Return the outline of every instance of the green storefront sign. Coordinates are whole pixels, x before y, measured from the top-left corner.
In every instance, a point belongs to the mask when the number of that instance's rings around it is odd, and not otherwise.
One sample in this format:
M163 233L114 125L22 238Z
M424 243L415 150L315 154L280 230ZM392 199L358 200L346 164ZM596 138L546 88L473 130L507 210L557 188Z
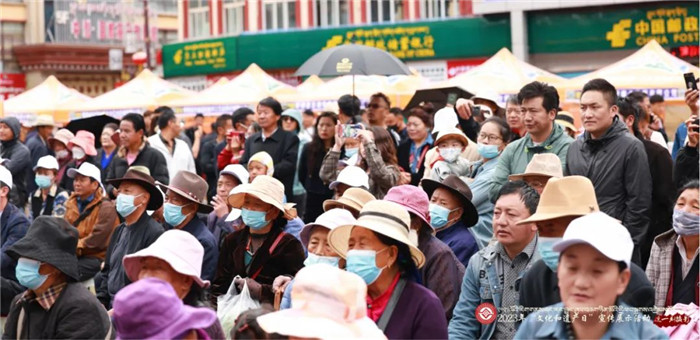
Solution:
M698 44L698 2L669 2L668 3L647 5L639 4L616 7L558 11L552 12L533 12L528 14L528 37L530 53L560 53L625 49L637 49L654 38L663 46L670 47Z
M192 42L172 44L163 46L162 52L165 77L184 76L191 75L226 72L237 68L236 38L223 38L221 39L212 39Z
M490 56L501 48L510 46L510 25L508 15L487 17L388 25L364 26L253 34L245 34L240 36L197 42L168 45L163 48L163 57L164 73L166 77L215 73L244 69L254 62L264 69L296 68L314 54L323 49L350 43L362 44L386 50L403 60L420 60L462 58ZM185 66L176 54L187 46L206 42L220 42L226 47L226 56L234 55L235 67L227 63L225 67L212 68L209 63L198 65Z

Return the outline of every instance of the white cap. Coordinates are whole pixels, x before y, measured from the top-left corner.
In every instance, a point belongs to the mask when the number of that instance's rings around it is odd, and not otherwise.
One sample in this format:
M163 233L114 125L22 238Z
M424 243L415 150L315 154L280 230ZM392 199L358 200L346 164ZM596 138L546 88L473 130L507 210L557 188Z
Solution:
M249 181L249 174L245 167L239 164L228 164L218 175L224 175L224 174L233 176L238 179L241 184L247 184Z
M38 160L36 165L33 169L33 171L38 171L36 170L40 168L45 169L54 170L58 171L59 169L59 165L55 157L51 156L52 155L48 155L42 157Z
M339 160L339 163L343 164L345 166L353 166L357 164L359 156L359 153L357 153L352 156L346 159Z
M1 165L0 166L0 182L4 183L6 185L11 189L13 185L13 181L11 172L5 167Z
M73 178L78 174L95 179L102 187L101 178L101 174L100 169L91 163L87 162L83 162L78 169L72 168L67 171L68 177Z
M588 244L613 261L624 262L629 268L634 247L632 239L628 230L617 220L602 212L595 212L583 216L572 221L566 230L561 241L557 243L553 246L553 250L561 253L569 247L578 244Z
M433 133L439 132L441 129L450 128L455 128L459 123L457 115L455 112L453 107L444 107L436 112L434 116L434 126L432 132Z
M9 159L5 159L0 157L0 165L4 165L5 163L5 162L9 161Z
M350 187L362 187L369 190L369 179L367 173L359 167L353 165L349 165L342 170L339 174L336 180L330 183L329 187L332 191L341 183L348 185Z
M355 224L356 220L350 211L343 209L335 208L329 210L318 216L315 222L306 224L302 229L300 233L300 238L305 248L307 248L313 227L320 226L325 228L331 230L343 225L351 225Z
M232 208L229 214L226 216L225 221L226 222L232 222L239 218L241 215L241 209L233 208ZM234 188L230 191L229 195L231 195L235 193L234 190L236 189Z

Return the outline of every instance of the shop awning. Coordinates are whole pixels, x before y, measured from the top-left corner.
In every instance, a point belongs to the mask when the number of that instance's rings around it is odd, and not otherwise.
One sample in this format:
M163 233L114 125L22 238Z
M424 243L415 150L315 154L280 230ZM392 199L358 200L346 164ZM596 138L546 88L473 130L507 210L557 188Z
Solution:
M16 116L22 123L31 123L38 114L49 114L53 116L55 121L61 123L69 121L69 117L70 107L76 105L89 101L91 98L73 89L69 88L60 82L55 76L51 75L39 85L16 96L7 100L3 104L4 115L11 116Z

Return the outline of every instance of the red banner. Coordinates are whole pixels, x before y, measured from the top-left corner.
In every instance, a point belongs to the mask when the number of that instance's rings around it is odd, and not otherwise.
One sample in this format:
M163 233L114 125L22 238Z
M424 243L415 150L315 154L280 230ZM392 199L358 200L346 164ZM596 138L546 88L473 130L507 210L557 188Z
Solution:
M471 69L482 64L487 58L475 58L471 59L447 60L447 78L450 79Z
M26 88L26 79L25 74L17 73L0 73L0 95L4 101L6 100L20 94L24 92Z

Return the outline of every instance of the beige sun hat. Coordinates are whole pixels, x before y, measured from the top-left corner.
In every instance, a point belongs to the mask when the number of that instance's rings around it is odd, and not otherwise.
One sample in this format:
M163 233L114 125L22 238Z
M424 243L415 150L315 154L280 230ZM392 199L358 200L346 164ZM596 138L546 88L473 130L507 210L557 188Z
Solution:
M532 159L528 164L524 173L520 174L511 175L507 178L511 181L522 180L528 176L546 176L556 178L563 178L563 172L560 158L556 154L548 153L542 153L540 154L535 154Z
M47 126L54 127L55 125L54 119L53 116L49 115L38 115L33 125L35 127Z
M517 223L520 224L544 221L569 216L582 216L593 212L600 211L592 182L588 178L581 176L568 176L561 178L550 178L543 190L535 214L524 220Z
M292 219L296 217L296 210L293 208L294 204L288 203L284 204L284 185L278 180L270 176L264 175L260 175L255 178L252 183L239 185L233 189L228 197L227 201L230 206L236 209L241 209L243 205L246 195L251 195L266 203L271 205L283 212L286 219Z
M325 200L323 203L324 212L334 208L337 208L349 210L354 215L358 215L366 203L377 199L370 193L362 188L348 188L338 200Z
M340 226L334 229L328 234L328 238L331 248L342 257L346 259L348 248L348 242L351 232L354 227L362 227L383 235L405 244L409 247L414 262L418 268L422 267L425 261L425 256L417 247L417 235L415 230L410 230L410 226L411 222L409 212L402 206L393 202L381 200L375 200L367 203L361 211L359 217L355 223L351 225Z
M464 133L459 128L453 127L449 127L447 128L441 129L434 143L435 146L439 145L439 143L447 139L456 139L462 142L465 147L469 145L468 139Z

